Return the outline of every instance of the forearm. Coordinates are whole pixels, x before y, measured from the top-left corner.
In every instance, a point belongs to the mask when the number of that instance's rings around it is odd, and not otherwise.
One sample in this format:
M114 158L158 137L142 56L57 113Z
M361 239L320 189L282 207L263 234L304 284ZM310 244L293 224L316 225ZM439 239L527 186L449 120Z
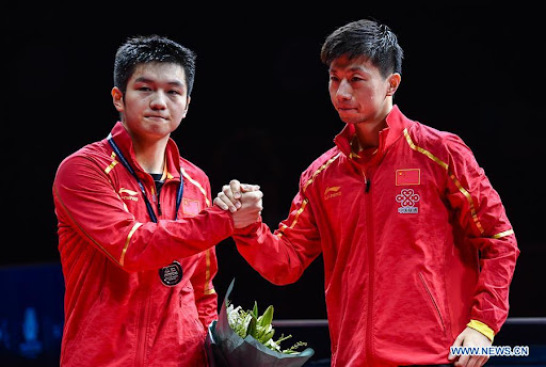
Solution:
M511 235L498 239L490 239L484 242L480 249L481 254L480 265L481 269L471 311L470 318L486 324L497 334L508 315L509 307L509 294L510 284L512 280L519 251L517 247L515 238L512 233Z
M207 208L194 217L180 219L176 221L161 221L157 223L149 222L138 227L133 233L129 233L125 241L126 245L120 259L121 265L130 270L146 270L143 268L154 268L170 262L174 258L191 256L209 249L230 236L233 232L233 225L228 213L216 208Z
M259 223L249 228L246 232L239 232L233 236L239 252L251 266L265 278L272 283L278 285L284 285L296 282L301 276L307 267L318 255L318 251L310 251L308 249L317 248L311 245L311 240L306 247L303 243L296 244L291 238L280 234L277 230L274 235L265 223Z

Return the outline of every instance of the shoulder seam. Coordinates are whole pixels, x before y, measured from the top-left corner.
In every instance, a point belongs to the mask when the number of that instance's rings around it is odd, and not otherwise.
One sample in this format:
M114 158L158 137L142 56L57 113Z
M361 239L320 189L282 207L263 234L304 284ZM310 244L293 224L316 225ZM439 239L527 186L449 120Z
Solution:
M206 204L208 208L210 206L210 202L207 196L207 193L200 183L192 178L185 170L185 169L181 167L181 173L183 177L184 177L191 183L198 188L198 190L202 193L205 198Z
M470 210L471 216L475 226L482 235L485 232L477 213L476 206L473 199L471 194L470 194L451 170L449 169L449 165L434 155L429 151L421 147L416 145L411 138L406 127L403 132L406 140L410 148L424 155L433 161L445 170L447 174L455 186L459 191L466 199L468 203Z
M314 180L319 174L325 170L337 159L338 159L341 154L339 151L335 156L331 158L324 163L316 170L315 170L311 176L305 183L302 187L302 191L305 192L307 188Z

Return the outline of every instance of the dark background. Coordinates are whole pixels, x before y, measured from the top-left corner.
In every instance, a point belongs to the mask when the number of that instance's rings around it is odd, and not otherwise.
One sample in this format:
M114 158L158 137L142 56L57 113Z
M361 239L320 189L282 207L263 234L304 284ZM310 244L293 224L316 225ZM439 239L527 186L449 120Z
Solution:
M260 185L264 194L264 221L274 228L286 216L302 170L333 144L332 139L344 126L331 106L327 91L327 69L319 61L320 46L327 34L348 21L371 16L391 26L405 52L402 82L394 100L408 117L461 136L470 147L502 198L522 249L511 288L511 317L546 316L544 289L546 270L544 160L546 156L543 113L544 55L543 2L531 6L519 1L503 8L496 3L471 6L457 5L426 6L414 3L398 4L360 1L354 4L342 2L304 7L270 2L250 6L201 4L201 11L181 3L114 4L100 8L83 3L69 7L54 2L35 6L23 2L8 5L0 15L2 45L1 58L2 92L1 105L3 178L2 182L3 242L0 266L58 263L56 227L51 190L55 170L63 158L85 144L104 138L118 117L110 98L114 53L127 36L154 33L166 35L197 51L197 73L189 114L173 137L178 142L182 155L205 170L211 180L213 196L232 178ZM221 300L233 276L237 278L234 292L249 309L255 299L264 308L274 303L276 319L325 318L322 263L319 257L296 284L282 287L269 284L250 268L238 254L230 238L217 247L220 269L215 283Z

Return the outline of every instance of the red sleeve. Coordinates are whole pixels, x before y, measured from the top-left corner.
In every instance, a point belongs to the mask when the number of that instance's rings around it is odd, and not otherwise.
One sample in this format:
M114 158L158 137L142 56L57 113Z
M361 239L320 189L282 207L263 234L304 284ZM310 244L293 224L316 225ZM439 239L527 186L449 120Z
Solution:
M173 220L161 220L157 223L151 222L138 222L132 213L127 211L124 203L114 189L107 175L93 160L82 157L66 159L58 169L53 185L53 189L56 211L61 221L59 235L63 233L62 227L68 225L79 233L81 237L100 250L111 260L128 271L139 271L153 269L163 266L174 258L191 256L210 248L231 235L233 231L233 225L230 214L218 208L207 208L194 217Z
M480 253L480 274L472 305L470 317L484 323L490 327L497 333L508 316L509 304L509 288L515 268L516 260L519 254L516 238L499 195L493 188L483 170L478 164L470 149L459 138L455 138L446 144L450 149L448 199L457 214L457 220L465 232L468 240Z
M233 237L239 252L254 269L273 284L281 285L294 283L298 280L309 265L321 252L320 236L312 213L310 200L304 196L300 183L300 190L293 200L288 218L281 222L278 229L273 233L265 223L258 223L236 232Z

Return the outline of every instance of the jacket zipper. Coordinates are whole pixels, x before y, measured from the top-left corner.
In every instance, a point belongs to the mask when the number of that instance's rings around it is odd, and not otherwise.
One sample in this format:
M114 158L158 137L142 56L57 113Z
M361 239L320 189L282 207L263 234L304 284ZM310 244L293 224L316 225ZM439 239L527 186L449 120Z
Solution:
M150 308L149 306L150 300L149 294L150 290L147 285L148 281L143 280L144 285L145 284L146 288L143 295L143 299L142 312L140 312L140 317L138 327L138 337L136 357L135 366L146 366L146 346L147 342L148 330L149 322L148 324ZM150 192L156 197L157 203L157 217L159 218L161 215L160 199L159 190L156 194L155 181L154 186ZM144 272L141 276L145 277L148 275Z
M158 217L159 219L162 215L161 206L161 197L160 192L162 191L158 191L157 194L157 205Z
M157 211L156 215L159 220L159 217L161 217L162 213L161 209L160 194L160 192L162 191L157 189L157 185L154 179L152 177L152 184L150 192L151 192L152 196L157 203L156 207Z
M140 313L140 317L138 327L138 340L136 356L136 361L135 366L146 366L146 348L148 331L149 307L149 292L147 289L144 295L143 305L143 309Z
M365 195L366 224L366 236L368 251L368 265L369 269L368 274L369 279L368 290L368 303L367 326L366 339L367 359L368 365L373 365L372 354L373 349L372 346L372 329L373 293L374 271L374 251L372 231L373 229L372 216L371 195ZM363 167L361 171L364 179L364 190L366 194L369 194L371 183L369 178L366 173Z

